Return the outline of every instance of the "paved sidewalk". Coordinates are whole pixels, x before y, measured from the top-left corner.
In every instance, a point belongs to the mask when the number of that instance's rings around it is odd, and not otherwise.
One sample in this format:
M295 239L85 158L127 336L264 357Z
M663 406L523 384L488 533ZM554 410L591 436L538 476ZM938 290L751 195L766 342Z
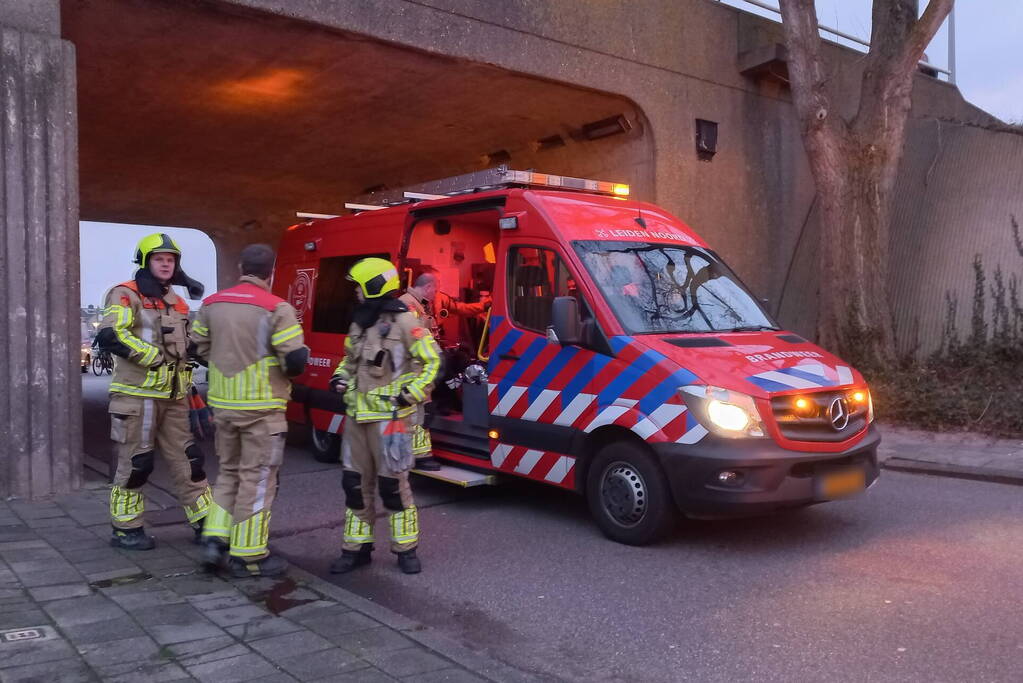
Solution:
M969 432L956 432L938 433L881 423L882 442L877 456L885 469L1012 484L1023 485L1023 439L1002 439Z
M0 502L0 678L1 682L154 681L367 681L526 681L530 676L475 653L434 632L366 600L295 568L283 579L230 580L204 572L197 564L198 548L191 543L191 531L185 524L155 528L159 543L154 551L130 552L110 548L106 503L109 487L95 482L83 491L48 502Z

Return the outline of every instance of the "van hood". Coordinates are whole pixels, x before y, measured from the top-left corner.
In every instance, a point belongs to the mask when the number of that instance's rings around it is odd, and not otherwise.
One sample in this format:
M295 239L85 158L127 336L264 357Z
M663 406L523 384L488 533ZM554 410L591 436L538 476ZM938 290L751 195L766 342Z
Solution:
M823 388L865 384L862 376L846 362L792 333L772 331L710 334L638 335L631 340L666 357L694 374L704 383L764 398L776 393L802 390L811 391Z

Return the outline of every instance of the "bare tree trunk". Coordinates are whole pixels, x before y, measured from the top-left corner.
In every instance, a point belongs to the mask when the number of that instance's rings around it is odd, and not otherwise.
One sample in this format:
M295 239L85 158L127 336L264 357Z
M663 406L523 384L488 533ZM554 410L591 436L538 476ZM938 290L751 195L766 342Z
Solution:
M889 233L895 180L902 155L913 80L922 53L950 10L954 0L931 0L923 16L917 19L917 0L874 0L871 45L865 60L858 111L851 121L844 121L834 109L830 83L823 58L814 0L780 0L787 45L793 98L800 119L805 146L822 207L819 257L820 287L817 330L819 343L853 360L878 367L890 362L895 356L892 309L887 290Z

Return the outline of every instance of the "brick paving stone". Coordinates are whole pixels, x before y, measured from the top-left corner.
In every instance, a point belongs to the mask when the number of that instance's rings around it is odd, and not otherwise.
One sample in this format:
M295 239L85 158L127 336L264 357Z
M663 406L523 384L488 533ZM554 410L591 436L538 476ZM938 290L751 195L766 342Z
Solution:
M59 556L41 559L23 560L8 560L7 563L10 569L12 570L20 577L40 572L74 569L73 565L65 561Z
M278 671L267 661L255 653L249 653L240 656L186 667L189 673L200 681L209 681L213 683L231 683L237 681L245 681L274 674Z
M137 574L139 565L137 563L122 557L115 553L110 553L109 556L86 560L82 560L71 562L71 565L83 574L88 575L102 572L127 568L133 569Z
M234 626L243 624L263 618L270 614L265 608L249 603L251 604L234 607L230 607L218 610L205 611L205 616L221 627Z
M395 681L396 679L375 668L367 668L362 670L349 673L343 673L316 679L316 683L382 683Z
M131 671L118 675L111 675L105 671L101 671L102 679L105 683L168 683L175 681L191 680L187 672L178 664L171 662L154 663L142 664Z
M75 650L67 641L60 639L39 641L27 641L3 644L3 655L0 659L0 680L6 680L3 675L5 668L66 659L78 656Z
M102 547L83 548L69 549L59 549L60 554L68 561L72 563L93 560L112 556L118 554L114 549L108 546Z
M161 649L157 643L146 635L135 637L79 646L78 651L89 665L97 669L103 669L106 674L115 675L131 671L140 664L150 661L161 661L160 653Z
M422 674L451 667L452 662L419 646L407 649L397 650L367 656L366 660L388 674L399 678Z
M231 595L236 593L235 589L217 577L197 573L192 575L162 580L165 587L183 596L202 595L212 596L217 595Z
M125 616L124 610L118 605L103 595L91 595L83 597L79 597L53 601L45 605L45 609L60 627L92 623Z
M54 503L46 503L22 501L19 501L10 503L10 507L13 513L22 519L40 519L49 517L64 516L65 512L61 507Z
M142 626L161 625L182 625L204 623L208 623L203 614L187 603L165 605L158 610L146 609L133 611L133 615Z
M279 672L270 676L258 678L249 683L293 683L298 680L293 677L283 672Z
M336 647L332 642L309 631L299 631L287 634L275 636L255 641L249 644L252 650L275 662L298 655L309 653Z
M451 668L412 676L404 680L416 683L484 683L486 679L477 676L463 669L457 668Z
M284 659L276 663L282 668L299 679L304 681L313 680L341 673L366 669L370 667L368 663L352 654L340 649L335 648Z
M226 594L210 596L203 595L187 596L187 601L201 611L206 612L241 606L251 605L252 601L250 597L236 591L233 595Z
M10 565L15 562L24 562L40 560L59 560L63 563L63 559L58 551L50 547L43 547L27 548L11 552L6 558L6 563Z
M72 566L51 571L43 571L22 575L18 575L22 583L27 588L79 582L83 581L84 577L76 570Z
M144 608L175 604L183 604L185 599L172 591L162 589L158 587L154 590L115 594L109 596L123 608L131 612Z
M25 591L19 588L2 588L0 591L0 599L17 598L24 598L26 595Z
M131 617L125 616L116 619L64 627L62 629L66 636L74 643L79 646L146 635L143 630Z
M302 622L306 627L323 636L333 640L351 633L379 626L380 623L360 613L351 611L309 620Z
M23 525L7 525L0 528L0 546L11 543L28 542L35 540L35 534L27 527Z
M84 582L78 583L60 584L49 586L44 586L28 589L34 601L42 602L60 599L85 596L90 595L92 591L88 584Z
M29 519L25 520L25 525L32 529L67 527L78 527L78 521L66 516L55 517L38 519Z
M217 637L168 645L165 649L177 661L186 666L201 664L243 655L252 652L244 645L239 643L232 637L224 635Z
M359 656L364 657L374 653L407 648L413 646L414 642L396 631L383 626L375 628L359 631L331 639L343 648Z
M134 561L138 566L155 573L158 572L171 573L171 570L183 570L194 569L196 565L195 561L175 551L174 553L155 557L144 556Z
M325 600L318 600L313 602L299 605L285 611L281 613L288 618L301 623L308 621L351 611L351 609L344 605L337 602Z
M268 616L242 625L228 627L226 631L241 641L248 642L268 637L301 630L301 626L287 619L279 617Z
M5 630L30 627L49 624L50 618L40 610L35 608L30 609L6 610L0 611L0 629Z
M28 538L21 540L4 540L0 535L0 558L13 552L22 550L38 548L50 548L49 544L37 538Z
M94 673L87 666L84 662L77 658L60 661L59 663L51 662L28 665L2 669L2 679L4 683L38 683L44 681L48 683L91 683L97 680Z
M26 596L24 597L18 597L14 598L0 599L0 612L10 612L31 610L39 607L31 597Z

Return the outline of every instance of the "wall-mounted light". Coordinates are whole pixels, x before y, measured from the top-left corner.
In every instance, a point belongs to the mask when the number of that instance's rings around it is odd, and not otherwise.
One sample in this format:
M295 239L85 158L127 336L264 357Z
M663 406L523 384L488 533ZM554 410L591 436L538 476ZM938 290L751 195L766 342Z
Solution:
M716 122L700 119L696 119L696 149L699 160L710 161L716 153L718 132L718 125Z
M484 165L490 167L497 165L508 163L511 159L511 154L506 150L503 149L494 151L483 156Z
M566 146L566 140L560 135L557 134L536 140L533 146L536 151L546 151L555 149Z
M632 129L632 125L624 115L618 115L597 121L584 124L581 129L582 135L586 140L594 140L618 134L622 134Z

